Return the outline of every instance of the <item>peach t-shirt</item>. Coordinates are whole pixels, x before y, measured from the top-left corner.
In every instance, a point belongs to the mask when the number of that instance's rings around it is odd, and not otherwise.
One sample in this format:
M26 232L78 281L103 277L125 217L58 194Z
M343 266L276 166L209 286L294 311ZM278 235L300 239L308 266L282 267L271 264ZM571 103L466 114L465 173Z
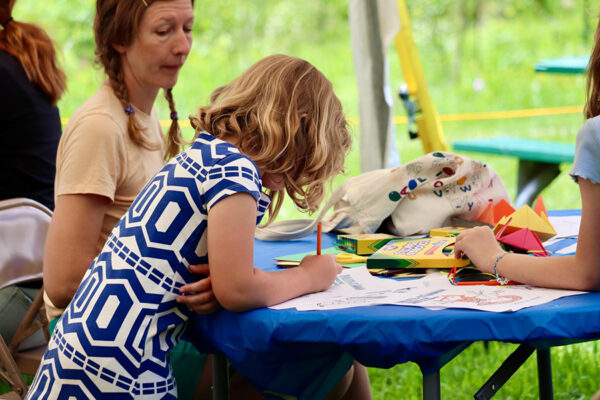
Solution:
M118 221L150 178L164 165L165 141L155 109L148 115L135 108L135 115L138 123L147 142L158 145L158 149L152 150L136 145L129 137L127 130L127 116L109 84L105 84L73 114L61 138L58 149L56 166L55 197L66 194L93 194L108 197L112 201L105 214L101 231L97 244L97 252L100 252L108 236ZM54 307L45 295L48 317L58 317L63 311Z

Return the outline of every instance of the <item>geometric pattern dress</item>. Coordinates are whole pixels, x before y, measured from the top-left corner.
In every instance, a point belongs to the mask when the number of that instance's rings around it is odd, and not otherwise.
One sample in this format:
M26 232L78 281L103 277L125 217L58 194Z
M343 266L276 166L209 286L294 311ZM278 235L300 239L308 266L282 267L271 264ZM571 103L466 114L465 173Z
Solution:
M26 399L177 399L177 390L168 355L183 333L192 311L176 302L180 287L200 278L187 270L190 264L208 263L206 237L207 216L211 207L224 198L238 192L248 192L257 200L258 224L271 199L263 193L259 171L253 161L238 152L237 147L202 132L191 146L164 166L147 184L115 227L101 252L90 265L74 297L56 327Z

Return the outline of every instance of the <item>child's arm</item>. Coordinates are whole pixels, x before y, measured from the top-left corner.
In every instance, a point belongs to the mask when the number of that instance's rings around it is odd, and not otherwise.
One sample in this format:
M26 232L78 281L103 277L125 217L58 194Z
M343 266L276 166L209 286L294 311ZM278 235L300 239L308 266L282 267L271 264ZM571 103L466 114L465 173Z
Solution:
M576 254L572 256L552 257L536 257L520 254L508 254L497 263L497 271L499 275L520 282L542 287L546 287L583 290L600 290L600 247L597 242L600 237L600 184L594 184L587 180L578 178L582 200L582 216ZM493 264L497 257L504 252L498 244L492 231L488 228L477 227L460 234L457 238L455 249L456 256L461 257L464 253L481 271L493 273Z
M256 202L248 193L237 193L217 202L209 211L207 232L209 263L213 291L218 301L224 308L234 311L241 311L273 305L304 294L324 290L330 286L341 269L332 255L306 257L301 263L299 267L280 271L264 271L253 267L254 238L257 212Z

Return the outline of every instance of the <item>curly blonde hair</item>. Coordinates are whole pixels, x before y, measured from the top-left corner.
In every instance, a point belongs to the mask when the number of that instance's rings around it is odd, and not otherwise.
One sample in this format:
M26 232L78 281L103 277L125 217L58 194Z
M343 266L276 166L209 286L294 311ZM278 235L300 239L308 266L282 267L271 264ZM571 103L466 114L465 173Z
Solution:
M239 77L228 84L218 88L212 93L210 104L200 108L196 116L189 117L197 133L205 131L218 138L232 140L241 152L251 158L263 172L283 175L286 192L301 210L315 211L324 197L324 185L335 175L344 171L344 160L351 146L351 140L341 103L334 93L332 83L308 61L284 55L272 55L257 62ZM282 191L270 191L273 201L269 209L268 225L277 215L283 200Z

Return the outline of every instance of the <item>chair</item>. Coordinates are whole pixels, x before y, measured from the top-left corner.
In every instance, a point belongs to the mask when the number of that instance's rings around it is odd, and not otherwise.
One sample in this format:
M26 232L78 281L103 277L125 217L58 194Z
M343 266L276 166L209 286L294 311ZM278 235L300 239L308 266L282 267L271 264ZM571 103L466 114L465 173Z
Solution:
M0 201L0 289L5 290L13 289L14 296L11 296L0 311L20 315L27 310L20 323L12 335L9 342L0 333L0 378L13 388L11 393L0 395L4 399L22 399L28 390L21 374L34 375L38 367L49 339L48 321L46 317L43 299L43 288L41 284L44 247L52 212L46 207L30 199L18 198ZM35 297L32 293L39 288ZM8 317L0 315L4 319Z

